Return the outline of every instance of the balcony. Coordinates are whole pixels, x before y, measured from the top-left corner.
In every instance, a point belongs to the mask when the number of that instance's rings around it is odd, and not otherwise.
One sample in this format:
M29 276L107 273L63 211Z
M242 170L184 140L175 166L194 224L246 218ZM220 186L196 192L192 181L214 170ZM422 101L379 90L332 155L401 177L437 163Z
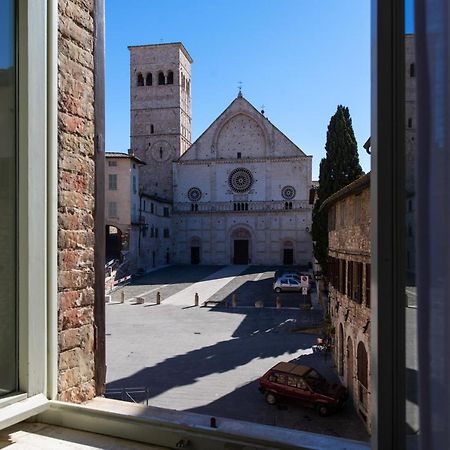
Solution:
M210 214L228 212L239 213L270 212L287 211L312 210L307 200L288 201L255 201L235 200L237 201L221 202L201 202L194 204L199 206L193 210L192 206L194 203L188 202L182 202L174 203L174 212L179 214L198 213L212 213ZM236 205L243 205L241 204L248 205L248 209L244 207L243 209L238 210Z

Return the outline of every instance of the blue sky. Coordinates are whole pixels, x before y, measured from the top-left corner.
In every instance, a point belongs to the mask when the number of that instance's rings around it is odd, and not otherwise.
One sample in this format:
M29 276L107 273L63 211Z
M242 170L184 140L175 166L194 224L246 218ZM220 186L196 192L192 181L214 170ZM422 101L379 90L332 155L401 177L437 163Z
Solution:
M182 41L194 60L192 75L193 139L197 138L237 95L238 80L243 82L243 95L258 109L263 105L268 118L308 154L313 156L313 179L317 178L320 160L324 155L327 125L338 104L349 106L363 169L368 172L370 161L362 146L370 134L370 0L240 0L173 0L166 2L143 0L118 1L108 0L106 4L106 147L108 151L127 151L129 144L129 56L127 46L153 43Z
M13 35L14 31L12 27L13 21L11 20L13 12L12 1L10 0L2 0L1 4L0 17L0 69L4 69L10 67L11 65L14 52L13 53L12 43Z

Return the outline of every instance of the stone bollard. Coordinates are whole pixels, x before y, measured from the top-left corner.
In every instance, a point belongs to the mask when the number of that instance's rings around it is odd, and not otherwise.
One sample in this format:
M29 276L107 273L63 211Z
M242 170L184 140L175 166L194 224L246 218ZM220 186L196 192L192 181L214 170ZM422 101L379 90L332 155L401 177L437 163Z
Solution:
M136 297L136 303L139 304L144 304L144 297Z
M121 292L120 303L124 303L125 301L125 292L123 291Z
M258 301L255 301L255 308L263 308L264 306L264 302L260 300L256 300Z
M158 306L161 302L161 295L159 291L158 291L156 295L156 303Z
M199 306L199 297L198 293L195 293L194 300L194 306Z
M236 294L233 294L232 297L232 307L236 307L237 305L237 303Z
M282 301L280 297L277 297L276 300L276 307L277 309L281 309L282 307Z

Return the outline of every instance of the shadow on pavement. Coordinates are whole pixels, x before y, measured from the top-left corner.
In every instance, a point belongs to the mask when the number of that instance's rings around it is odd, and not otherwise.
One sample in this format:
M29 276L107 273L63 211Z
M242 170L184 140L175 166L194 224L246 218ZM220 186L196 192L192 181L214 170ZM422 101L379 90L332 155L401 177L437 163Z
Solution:
M150 398L155 397L175 387L191 385L200 378L216 373L223 373L246 364L256 358L265 358L274 357L287 353L295 354L302 349L310 348L315 342L315 337L310 335L306 336L293 333L286 340L286 333L292 328L297 327L299 322L305 323L305 317L292 317L292 313L287 311L281 312L277 317L264 311L258 311L250 321L248 315L232 336L236 338L227 340L180 355L175 356L153 366L142 369L130 376L108 383L107 389L130 387L148 386L150 390ZM268 346L268 334L272 335Z

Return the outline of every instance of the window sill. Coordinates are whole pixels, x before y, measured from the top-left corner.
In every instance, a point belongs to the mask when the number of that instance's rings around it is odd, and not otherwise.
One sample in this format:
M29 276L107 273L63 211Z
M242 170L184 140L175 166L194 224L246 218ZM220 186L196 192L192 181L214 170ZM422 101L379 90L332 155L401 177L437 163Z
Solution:
M39 422L131 440L138 442L174 448L181 441L189 441L193 449L226 449L231 443L238 448L256 448L335 450L343 449L350 450L369 450L370 444L328 436L223 418L217 418L217 428L210 428L209 417L193 413L169 410L102 398L97 398L84 405L78 405L54 401L50 402L50 407L36 418Z
M1 400L3 401L9 400L11 403L1 407L3 403L0 403L0 429L3 429L32 417L45 411L49 407L50 403L48 399L42 394L40 394L27 398L26 394L18 394Z

